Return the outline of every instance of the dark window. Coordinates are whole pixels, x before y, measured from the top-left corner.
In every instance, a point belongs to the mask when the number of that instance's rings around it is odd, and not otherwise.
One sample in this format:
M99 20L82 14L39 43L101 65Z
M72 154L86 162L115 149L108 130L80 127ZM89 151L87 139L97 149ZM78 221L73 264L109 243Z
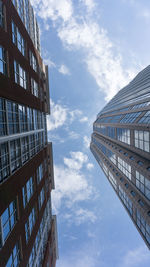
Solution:
M6 53L5 49L1 46L0 47L0 72L6 75L7 75L7 68L6 57Z

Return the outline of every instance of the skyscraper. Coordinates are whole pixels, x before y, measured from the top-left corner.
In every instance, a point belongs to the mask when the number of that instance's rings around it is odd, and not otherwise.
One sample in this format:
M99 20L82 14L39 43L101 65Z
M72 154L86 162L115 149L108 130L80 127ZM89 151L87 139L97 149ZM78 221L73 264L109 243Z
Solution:
M51 190L54 189L53 162L52 144L47 142L46 114L50 114L49 95L48 67L44 65L40 53L39 28L35 17L34 12L29 0L0 0L0 266L4 267L17 266L23 267L54 266L58 255L57 242L57 237L56 216L52 215L51 206Z
M147 245L150 249L150 66L149 66L143 70L125 87L117 93L98 115L93 125L93 133L90 147L93 154L109 181L125 208L136 227Z

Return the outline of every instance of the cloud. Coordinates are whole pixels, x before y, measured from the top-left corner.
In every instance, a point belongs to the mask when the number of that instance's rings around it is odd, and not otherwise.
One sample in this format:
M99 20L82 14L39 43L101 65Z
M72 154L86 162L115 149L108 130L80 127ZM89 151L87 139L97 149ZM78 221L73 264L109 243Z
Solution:
M68 67L63 64L62 64L58 70L59 72L65 75L70 75L70 71L69 71Z
M93 224L96 220L96 216L93 211L87 210L88 209L78 208L80 209L76 210L75 214L76 218L76 223L79 224L86 222L84 221L88 222L86 221L91 221Z
M100 254L100 248L97 248L92 242L90 243L86 242L84 245L82 242L82 247L79 247L78 250L68 250L68 252L66 256L62 255L62 256L57 263L57 266L60 267L71 267L69 266L78 267L90 267L101 266L101 262L99 258Z
M86 167L87 167L88 170L90 170L94 168L94 165L92 163L88 163Z
M61 208L62 202L64 207L71 208L76 203L87 200L91 197L92 193L92 188L89 184L85 176L80 170L76 169L71 169L70 167L58 166L55 165L54 169L55 177L55 189L53 193L52 192L53 198L53 204L54 208L57 212L61 211Z
M61 104L55 104L51 99L50 103L51 101L51 115L49 116L47 116L47 130L50 131L48 130L53 130L57 128L63 126L67 119L67 115L68 109L66 107L59 105Z
M122 66L122 59L120 54L116 56L114 51L115 49L113 43L109 40L107 32L96 23L90 20L89 21L79 22L73 18L72 18L68 24L59 28L58 35L67 49L73 49L77 50L82 49L85 53L84 57L84 61L90 74L92 75L100 89L102 91L106 94L106 99L108 100L112 98L112 97L117 91L128 83L134 71L129 70L125 71Z
M35 0L31 0L31 2L35 9L36 9L36 13L42 18L46 20L46 19L50 18L54 21L61 19L64 21L68 21L72 15L73 11L72 2L71 0Z
M84 118L82 111L77 109L73 110L71 110L67 107L66 106L59 103L54 103L53 100L50 100L51 108L51 115L49 116L47 116L47 130L50 131L54 130L65 125L69 125L70 124L76 119L81 120L82 122L82 118ZM76 139L78 134L74 132L70 132L69 135L70 138L72 138Z
M76 3L79 5L80 11L80 15L75 13L73 6L73 1L69 0L57 0L59 1L51 0L34 0L33 3L37 13L42 18L46 20L50 19L54 22L54 26L57 30L58 36L66 49L73 50L77 51L78 50L82 51L83 56L81 60L85 63L88 71L93 77L100 90L106 95L106 100L111 99L113 95L117 93L117 91L127 84L137 71L138 67L130 69L124 69L121 56L118 52L119 48L111 41L106 30L100 26L96 20L96 16L94 16L94 11L92 17L88 10L94 10L95 1L89 0L83 0ZM82 8L83 3L87 8L87 9Z
M95 1L93 0L80 0L81 4L82 2L86 7L88 12L92 12L94 9L96 5Z
M121 264L122 267L142 267L147 266L148 262L150 262L150 255L149 251L146 246L142 246L138 248L133 250L128 251L128 252L125 256L122 263Z
M94 193L94 189L92 185L88 176L83 172L82 168L88 164L88 159L87 155L79 151L74 152L70 152L70 157L64 157L63 162L64 160L64 165L55 165L54 169L55 177L55 189L53 193L52 192L53 198L53 202L54 208L56 212L61 212L62 203L65 208L69 209L68 216L64 215L70 222L74 218L73 222L78 224L82 222L91 215L91 222L93 222L95 217L93 213L88 212L88 210L80 207L80 212L78 212L79 208L77 205L90 199L91 199Z
M88 117L85 116L81 118L80 121L81 122L87 122L88 121Z
M91 141L89 137L88 136L84 136L83 139L83 143L86 149L87 147L87 150L90 146L90 143Z
M87 154L86 156L83 152L79 152L80 151L76 152L70 152L71 158L64 158L64 164L68 167L72 169L79 170L81 169L84 163L87 163L88 159Z
M47 58L48 59L44 59L44 63L46 66L47 64L49 68L56 68L56 65L51 59Z

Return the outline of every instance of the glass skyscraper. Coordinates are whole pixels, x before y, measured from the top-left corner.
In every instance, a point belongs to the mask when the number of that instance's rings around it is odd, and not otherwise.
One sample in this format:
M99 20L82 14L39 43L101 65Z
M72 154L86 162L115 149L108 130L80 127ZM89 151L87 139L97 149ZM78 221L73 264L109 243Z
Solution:
M98 115L93 125L93 133L90 147L93 154L122 203L148 247L150 248L150 66L141 71L128 85L118 92L102 110Z
M53 162L52 144L47 141L47 135L46 115L50 114L49 93L48 68L44 64L40 54L39 30L32 6L28 0L0 0L0 267L7 267L16 266L25 267L54 267L58 256L56 216L52 215L51 202L51 192L54 187Z

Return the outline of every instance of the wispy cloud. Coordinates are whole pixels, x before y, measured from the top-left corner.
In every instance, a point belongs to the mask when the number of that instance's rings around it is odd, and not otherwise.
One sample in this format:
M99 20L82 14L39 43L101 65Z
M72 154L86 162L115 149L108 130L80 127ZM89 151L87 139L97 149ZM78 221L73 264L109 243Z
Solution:
M66 158L65 156L64 160L64 164L68 167L72 169L79 170L81 169L84 163L87 163L88 159L87 155L82 152L78 151L79 152L70 152L71 158Z
M64 157L63 162L64 160L64 165L55 165L54 171L55 173L55 182L56 188L54 192L52 193L53 197L53 204L57 212L61 212L62 203L64 208L68 209L68 214L66 209L66 212L64 216L67 221L78 224L85 222L86 219L90 222L94 222L96 220L96 216L93 211L84 208L78 207L78 204L87 201L92 198L95 190L90 181L90 179L87 174L83 171L83 168L88 166L89 162L87 155L79 151L74 152L70 152L70 157Z
M78 267L90 267L101 266L101 262L99 258L100 254L100 249L93 245L93 243L86 242L84 245L83 243L81 248L80 245L78 249L79 250L73 251L68 250L68 252L66 256L62 256L62 258L58 261L57 266L60 267L71 267L69 266Z
M87 165L87 169L90 170L91 170L95 167L94 166L92 163L88 163Z
M141 246L143 247L139 247L136 249L128 251L124 258L123 257L123 262L121 264L122 267L142 267L147 266L148 262L150 262L150 255L149 251L146 246Z
M58 71L63 74L66 75L70 75L70 71L66 65L62 64L59 68Z
M83 139L83 143L86 149L87 147L87 150L90 146L90 141L91 141L89 137L88 136L84 136Z
M54 130L63 126L66 126L70 124L75 120L78 119L78 121L82 122L86 120L85 119L86 117L84 116L82 111L77 109L72 110L66 106L60 103L54 103L53 100L50 100L51 106L51 115L49 116L47 116L47 127L48 131L53 130ZM69 131L69 137L72 138L76 139L78 134L72 131L67 130Z
M85 62L88 71L92 75L100 90L104 92L107 100L111 99L114 94L121 88L128 83L137 71L137 66L136 68L126 69L123 67L122 58L118 52L119 50L109 37L107 31L99 25L95 18L93 12L93 19L89 11L82 8L80 16L77 14L75 14L74 8L73 1L69 0L58 0L57 2L54 0L33 0L33 3L39 16L46 20L51 19L54 23L54 27L56 27L58 35L63 44L66 49L73 50L79 50L83 52L83 57L81 60ZM95 1L89 0L83 0L76 3L80 6L84 4L87 8L94 12Z

